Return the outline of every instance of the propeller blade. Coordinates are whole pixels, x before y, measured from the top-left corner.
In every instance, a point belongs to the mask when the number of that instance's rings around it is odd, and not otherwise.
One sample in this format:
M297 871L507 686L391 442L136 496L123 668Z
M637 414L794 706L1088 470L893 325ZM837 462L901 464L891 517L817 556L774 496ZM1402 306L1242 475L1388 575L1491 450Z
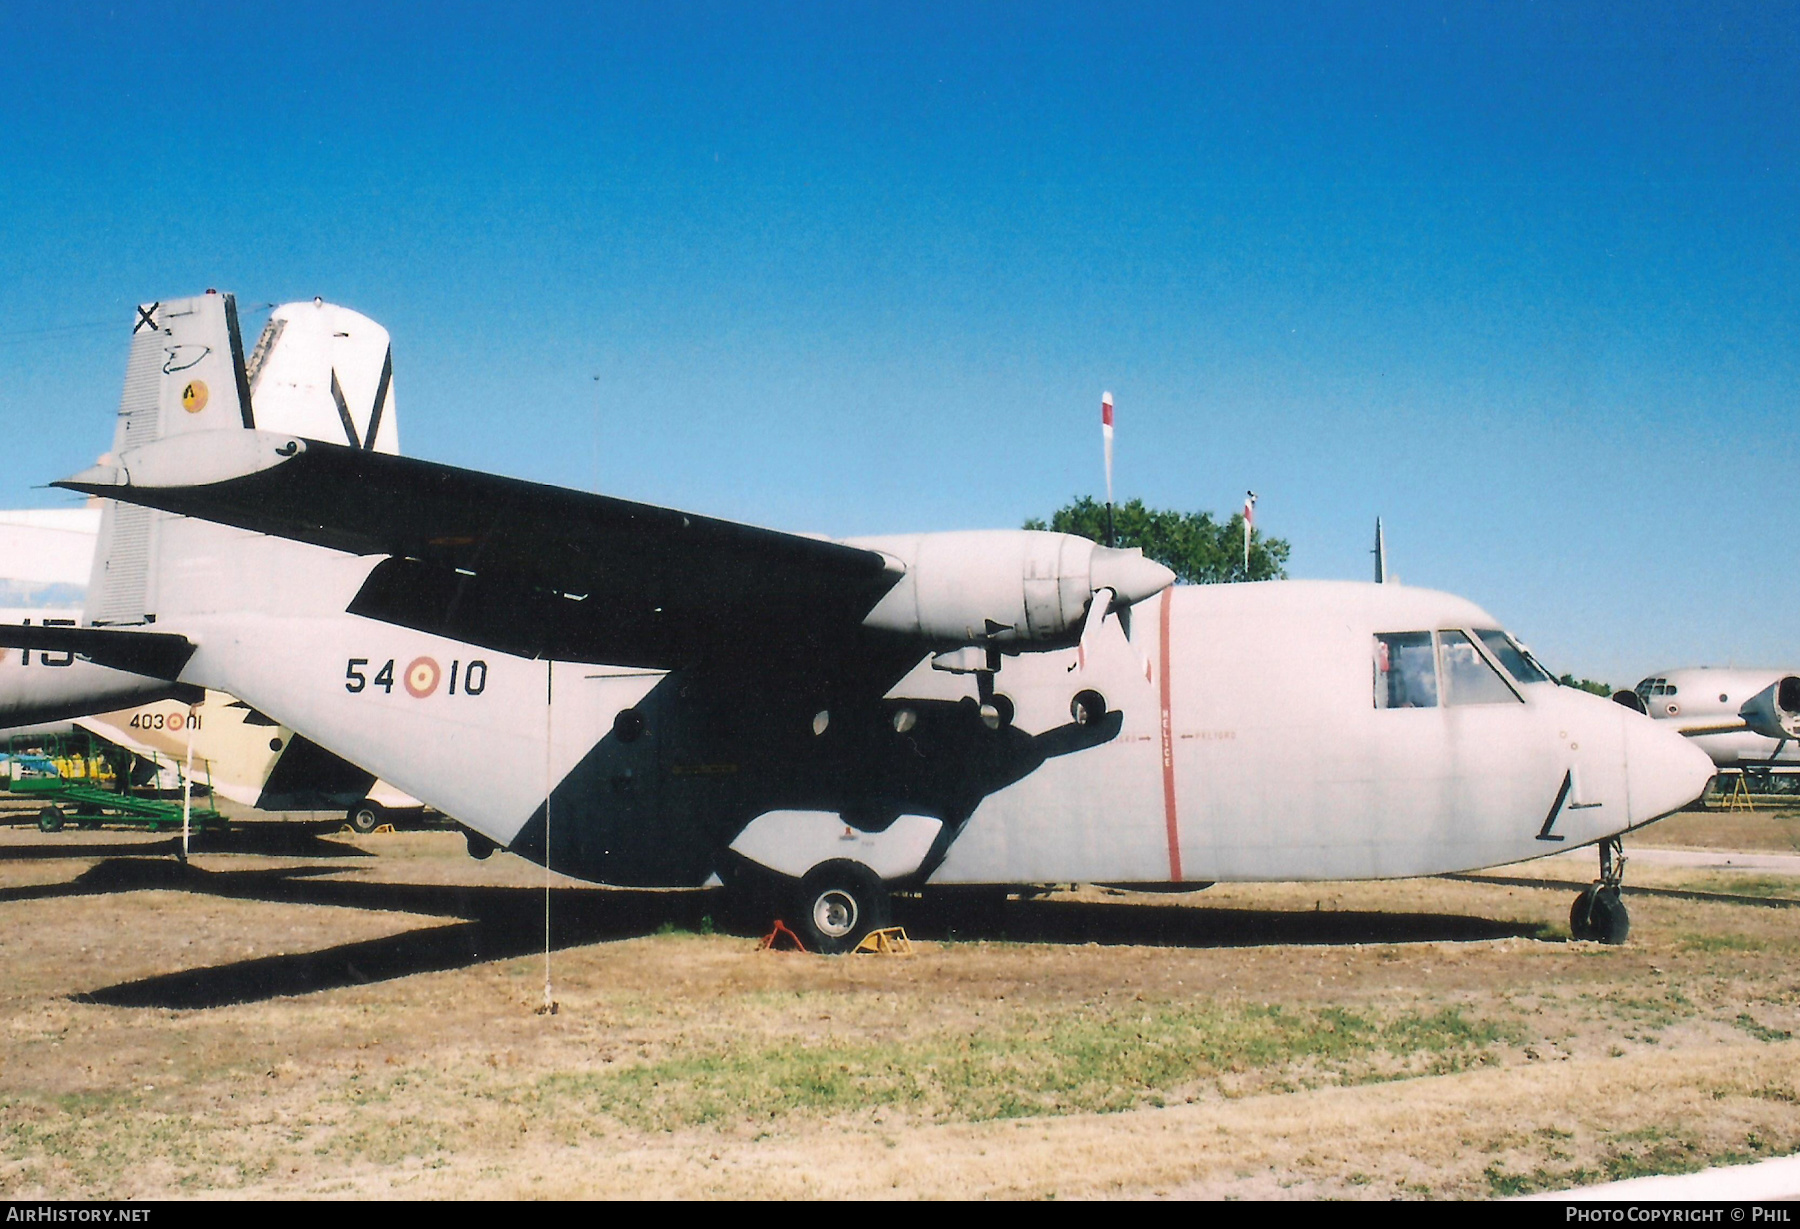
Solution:
M1085 669L1089 651L1098 637L1101 627L1116 594L1109 588L1101 588L1094 592L1077 647L1077 670Z

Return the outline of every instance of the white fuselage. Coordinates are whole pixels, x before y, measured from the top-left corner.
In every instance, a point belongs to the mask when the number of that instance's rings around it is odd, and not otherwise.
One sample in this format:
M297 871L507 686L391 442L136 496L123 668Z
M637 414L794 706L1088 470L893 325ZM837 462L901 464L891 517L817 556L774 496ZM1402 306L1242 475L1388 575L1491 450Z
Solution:
M1693 667L1659 672L1642 680L1635 689L1650 716L1671 728L1683 730L1706 729L1738 722L1742 705L1794 670ZM1773 737L1748 729L1730 729L1688 735L1721 769L1771 767L1786 771L1800 770L1800 741Z
M1174 588L1137 606L1129 642L1116 629L1079 672L1073 647L1007 657L996 683L1017 709L1012 727L996 733L955 715L975 707L970 677L933 671L926 652L870 713L829 715L823 726L778 695L723 704L696 724L678 680L659 671L528 660L342 613L376 561L177 520L164 530L197 535L163 592L184 594L185 610L166 609L158 625L199 642L183 680L228 690L292 728L505 846L546 825L557 869L613 882L699 883L710 870L716 848L657 864L613 862L620 837L587 843L576 866L556 861L557 833L651 831L664 845L697 842L755 850L817 845L827 837L899 879L910 860L934 882L1181 881L1398 877L1470 869L1563 851L1656 819L1700 795L1712 766L1680 737L1620 705L1549 683L1507 684L1503 701L1414 708L1376 706L1375 636L1498 627L1479 607L1445 594L1393 585L1291 582ZM851 830L835 797L881 769L885 831ZM1102 694L1111 724L1084 728L1071 721L1071 698L1087 689ZM650 715L648 733L625 748L612 732L620 710L640 706ZM855 755L825 763L827 739L854 736ZM899 709L919 710L919 729L900 733ZM972 767L930 778L930 759ZM985 782L971 796L953 795L965 779ZM705 724L704 746L685 729Z

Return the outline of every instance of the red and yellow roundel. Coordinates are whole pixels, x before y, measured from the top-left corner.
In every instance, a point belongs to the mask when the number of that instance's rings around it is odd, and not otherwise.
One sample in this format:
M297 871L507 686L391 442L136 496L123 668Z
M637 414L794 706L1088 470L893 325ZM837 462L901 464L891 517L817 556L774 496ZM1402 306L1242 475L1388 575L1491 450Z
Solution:
M404 685L408 693L415 698L425 698L434 693L440 683L441 671L437 662L429 657L421 657L412 661L406 668L403 678Z
M209 394L207 386L203 381L195 379L187 383L182 394L182 404L185 410L191 414L197 414L205 408Z
M179 713L174 713L169 715L166 721L166 729L173 731L180 731L186 726L186 715Z

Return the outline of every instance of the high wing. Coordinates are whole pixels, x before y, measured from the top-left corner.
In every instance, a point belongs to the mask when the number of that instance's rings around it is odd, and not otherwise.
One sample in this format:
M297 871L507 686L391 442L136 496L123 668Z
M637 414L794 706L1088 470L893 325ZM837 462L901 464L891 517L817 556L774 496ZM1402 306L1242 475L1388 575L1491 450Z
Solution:
M189 434L146 445L56 486L360 555L384 555L348 609L356 614L520 655L658 668L692 665L744 652L826 650L848 644L868 610L900 579L904 569L879 552L619 499L259 430Z

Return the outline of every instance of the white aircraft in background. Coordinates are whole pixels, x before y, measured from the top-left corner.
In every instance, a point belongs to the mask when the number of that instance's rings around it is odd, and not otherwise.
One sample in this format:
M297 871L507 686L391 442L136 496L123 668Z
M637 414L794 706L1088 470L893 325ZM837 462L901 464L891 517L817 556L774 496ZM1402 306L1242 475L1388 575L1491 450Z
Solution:
M1769 669L1694 667L1660 672L1642 680L1633 691L1616 693L1614 699L1680 732L1707 753L1718 770L1742 772L1767 784L1772 775L1800 775L1800 673Z
M1455 596L1395 585L1295 581L1177 588L1162 565L1067 534L1009 529L827 541L244 426L224 378L206 412L123 422L116 456L60 485L119 502L115 543L146 564L105 575L110 626L0 628L0 642L83 654L229 693L463 822L475 853L500 846L568 874L613 884L774 890L811 946L842 951L885 920L894 888L1080 881L1178 886L1220 881L1407 877L1480 868L1600 843L1602 875L1571 913L1579 937L1624 938L1618 835L1681 808L1704 790L1712 764L1683 739L1639 714L1553 682L1482 609ZM204 297L163 318L179 343L211 344L225 319ZM124 404L180 405L179 386L139 359L136 340Z
M201 691L169 679L101 666L68 653L20 651L0 650L0 727L0 740L81 728L169 768L183 761L192 734L197 776L234 801L271 810L346 808L352 825L367 832L393 813L421 804L222 693ZM162 304L141 310L133 332L148 339L132 356L145 370L158 369L178 403L124 405L117 447L125 445L125 426L161 412L204 415L216 381L228 380L248 390L252 412L239 421L310 435L331 434L353 445L392 453L398 449L389 335L382 326L357 312L319 299L276 306L248 358L243 357L233 296L216 296L225 327L222 340L183 341L155 324ZM97 500L90 507L0 512L0 603L0 621L58 626L108 622L109 612L85 602L89 592L103 592L105 574L144 567L129 545L103 557L96 549L97 537L119 533L118 520L144 519L138 509L103 511Z

